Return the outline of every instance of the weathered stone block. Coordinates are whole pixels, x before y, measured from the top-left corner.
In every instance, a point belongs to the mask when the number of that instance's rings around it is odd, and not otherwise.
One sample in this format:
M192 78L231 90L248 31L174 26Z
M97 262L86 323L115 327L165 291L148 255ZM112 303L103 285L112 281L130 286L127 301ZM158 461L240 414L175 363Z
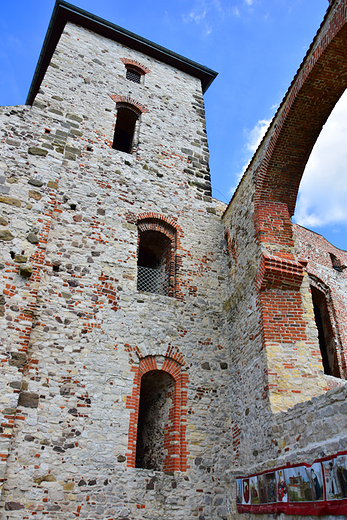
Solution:
M10 231L6 230L0 230L0 240L5 241L11 241L15 238Z
M35 393L29 392L24 392L22 391L19 396L18 405L20 407L33 408L37 408L39 404L39 395Z
M10 197L4 196L0 196L0 203L2 203L19 207L21 207L21 201L17 199Z
M25 353L19 352L11 352L11 357L9 361L9 365L18 367L19 368L23 368L26 362L27 356ZM12 383L10 383L10 385L14 384L15 385L19 384L16 382ZM14 386L14 388L17 387L18 386Z
M27 240L31 243L35 244L39 243L39 238L35 233L31 232L27 235Z
M37 187L41 187L43 185L43 181L39 180L41 179L34 178L30 178L28 182L30 184Z
M39 156L46 157L48 151L38 147L31 147L28 149L28 153L31 155L35 155Z
M32 266L27 264L22 264L24 265L20 265L20 276L25 277L23 278L28 278L32 275L33 271L33 267Z

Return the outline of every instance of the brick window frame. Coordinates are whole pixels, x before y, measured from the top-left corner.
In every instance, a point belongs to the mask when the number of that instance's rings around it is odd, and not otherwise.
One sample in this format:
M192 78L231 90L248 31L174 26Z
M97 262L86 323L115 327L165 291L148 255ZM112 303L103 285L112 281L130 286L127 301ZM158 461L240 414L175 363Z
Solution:
M188 375L184 370L184 364L182 355L175 355L175 360L170 355L162 356L154 356L151 355L141 358L138 365L130 367L134 377L132 394L126 398L126 408L131 410L130 415L127 457L127 468L135 468L136 462L136 446L141 386L141 379L147 372L155 370L161 370L167 373L174 379L175 385L173 404L169 412L169 417L168 424L164 431L164 447L166 452L163 464L163 471L185 471L189 469L188 462L188 454L186 438L187 391L188 379Z
M117 131L118 115L122 110L122 116L124 116L124 113L128 112L130 117L128 118L133 120L133 126L131 129L130 144L127 153L132 153L137 151L139 140L139 135L141 118L142 114L148 113L148 109L136 100L129 96L115 95L110 95L111 99L116 103L117 118L113 129L114 133L113 141L109 141L112 148L121 151L126 151L117 147L116 141L117 137L116 135Z
M126 70L126 77L131 80L128 76L127 72L132 71L140 76L140 80L139 82L140 84L144 84L144 79L146 74L150 72L150 69L149 69L139 62L135 60L126 58L121 58L121 60L125 66ZM136 81L132 80L133 81L136 83Z
M325 283L315 276L309 275L310 290L312 297L312 304L316 303L313 294L315 288L324 298L324 303L326 306L326 310L328 314L329 324L334 339L335 347L335 352L337 367L330 366L331 371L336 373L331 374L335 377L343 379L347 379L347 357L342 345L339 329L330 288Z
M169 281L168 296L173 297L180 298L180 282L178 274L179 268L181 264L181 259L177 252L180 248L180 243L182 235L182 231L175 221L175 220L164 215L148 212L138 216L137 221L138 232L137 253L138 258L140 243L141 233L148 231L154 231L164 234L170 241L170 249L168 263L168 275Z

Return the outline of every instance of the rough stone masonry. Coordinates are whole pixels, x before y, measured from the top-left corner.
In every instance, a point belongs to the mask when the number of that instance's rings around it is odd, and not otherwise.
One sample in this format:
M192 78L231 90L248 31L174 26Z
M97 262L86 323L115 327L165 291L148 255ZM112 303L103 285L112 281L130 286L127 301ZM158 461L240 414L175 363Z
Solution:
M346 82L346 18L346 0L331 1L324 22L266 135L228 207L212 198L203 95L217 73L59 0L57 1L26 106L0 107L0 225L2 286L0 300L1 376L0 476L2 485L0 518L9 519L208 520L240 518L236 502L236 477L299 462L311 463L316 459L346 450L346 420L347 332L346 327L347 253L336 249L317 234L291 224L290 215L302 169L300 163L281 166L273 176L269 167L285 158L296 134L297 106L304 106L306 82L313 76L332 93L330 103L312 103L318 116L307 122L305 161L324 121ZM333 87L315 71L320 59L331 59L334 51L341 61ZM295 179L278 182L278 174L295 167Z

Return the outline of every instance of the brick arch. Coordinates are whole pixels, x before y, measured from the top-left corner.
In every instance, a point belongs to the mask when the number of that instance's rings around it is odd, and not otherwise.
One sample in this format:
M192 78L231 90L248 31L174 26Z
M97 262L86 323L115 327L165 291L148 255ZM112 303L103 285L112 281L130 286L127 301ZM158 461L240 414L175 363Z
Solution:
M171 242L169 275L170 281L169 295L181 299L182 297L180 286L179 269L181 265L181 256L178 254L181 249L181 238L183 235L182 229L173 218L153 212L148 212L138 215L137 220L136 220L139 232L138 239L138 248L140 243L140 233L146 231L156 231L163 234L168 237Z
M299 187L306 163L323 125L347 86L347 0L333 0L328 8L326 16L268 131L250 165L255 181L254 214L255 237L259 246L258 272L255 279L260 315L260 328L263 348L267 357L266 382L264 392L275 411L285 410L295 402L303 401L322 392L321 377L315 369L317 362L314 352L319 350L318 340L312 333L315 329L314 317L307 314L304 297L307 288L303 283L307 262L297 257L291 218L294 212ZM307 379L302 363L312 367L312 377Z
M188 374L182 370L183 364L167 356L147 356L140 359L138 366L132 366L131 370L134 374L134 379L132 395L127 397L126 404L126 408L131 410L130 415L127 460L127 467L131 468L135 468L136 458L137 424L138 420L140 398L141 382L141 378L148 372L155 370L161 370L167 373L174 379L175 385L175 389L173 401L174 403L169 413L169 422L164 434L164 445L167 452L163 466L163 471L185 471L189 468L188 463L188 457L187 444L185 439L186 435L186 416L187 394Z
M155 220L159 222L161 221L164 226L166 225L169 228L173 228L177 234L178 239L181 239L180 238L183 234L181 227L179 226L174 218L161 214L153 212L147 212L140 214L137 216L137 220L138 224L143 221Z
M149 69L145 66L139 62L135 60L126 58L120 58L121 62L122 61L126 68L132 68L136 70L142 75L146 74L150 72L150 69Z
M110 95L111 99L116 102L118 108L120 106L125 106L131 110L132 110L138 115L148 112L148 109L143 105L136 100L130 97L131 96L114 95Z
M347 9L346 0L331 2L322 25L323 30L318 33L307 55L271 125L268 135L273 132L267 144L264 158L257 174L257 188L255 199L261 205L263 201L267 201L284 203L288 206L289 216L294 214L297 195L304 169L313 147L324 124L347 86Z

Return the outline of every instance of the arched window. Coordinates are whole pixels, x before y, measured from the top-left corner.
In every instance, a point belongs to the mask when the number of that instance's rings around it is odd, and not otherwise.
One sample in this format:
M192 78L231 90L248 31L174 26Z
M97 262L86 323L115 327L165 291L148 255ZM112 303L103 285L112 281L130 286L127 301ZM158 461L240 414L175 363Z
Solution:
M126 67L126 79L127 79L135 83L136 83L140 84L141 80L141 74L138 69L131 67Z
M140 233L140 239L138 257L138 269L137 290L144 291L164 295L168 295L169 289L170 262L171 260L171 241L166 235L158 231L148 230Z
M112 147L117 150L128 153L132 152L136 123L140 114L135 108L129 104L123 103L117 103L117 117L113 143Z
M112 148L123 152L130 153L138 147L139 133L139 123L141 114L148 112L148 109L146 108L137 101L129 96L126 96L110 94L111 99L116 102L117 114L114 137L113 139Z
M126 79L139 84L143 82L145 76L150 70L146 67L140 63L135 60L130 59L126 58L121 58L121 60L124 64L126 68Z
M175 296L176 272L176 261L177 231L173 225L159 218L145 218L138 221L138 267L137 290L169 296Z
M340 378L341 376L338 361L336 347L336 342L330 318L328 306L325 294L315 287L311 285L311 291L314 310L314 315L318 333L319 344L322 357L324 372L327 375L331 375Z
M136 467L145 469L162 470L165 457L165 449L164 434L165 430L169 429L172 422L175 408L175 379L169 374L161 370L153 370L145 374L141 379L141 384L136 447Z
M160 471L186 471L188 467L188 457L187 444L185 439L186 429L186 415L188 374L183 370L184 363L181 353L172 352L175 360L169 357L157 356L147 356L141 359L138 366L133 366L131 370L135 373L132 395L127 398L126 407L131 410L130 415L129 438L128 443L127 466Z

